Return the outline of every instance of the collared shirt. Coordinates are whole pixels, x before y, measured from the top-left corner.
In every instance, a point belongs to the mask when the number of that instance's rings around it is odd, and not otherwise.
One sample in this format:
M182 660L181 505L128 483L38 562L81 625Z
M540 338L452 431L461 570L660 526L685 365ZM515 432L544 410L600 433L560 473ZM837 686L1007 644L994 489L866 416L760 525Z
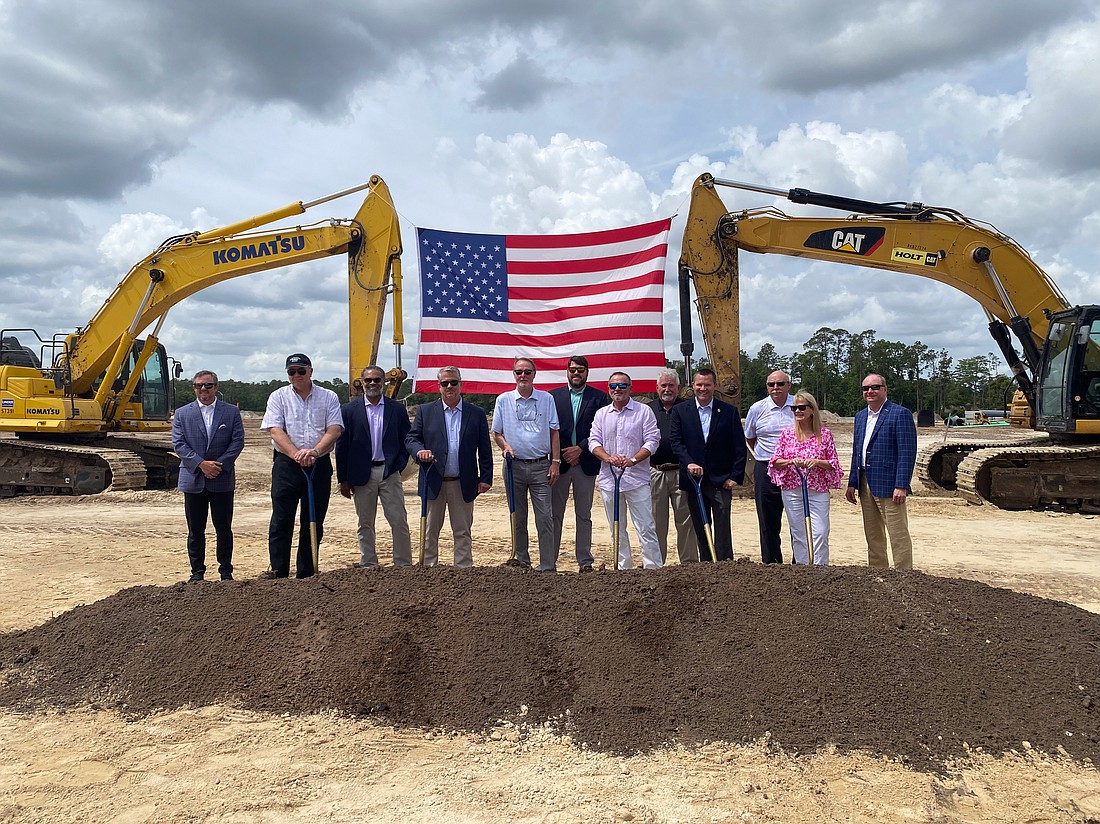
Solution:
M793 399L788 392L783 404L778 407L769 395L751 405L745 419L744 432L746 439L757 439L753 451L756 461L768 462L774 453L780 437L784 431L794 424L794 414L792 409Z
M365 409L371 436L372 454L371 458L372 462L384 461L384 455L382 443L383 437L384 405L384 399L380 398L377 403L373 403L364 396Z
M631 398L621 411L612 404L602 407L596 413L589 438L590 449L600 446L610 455L625 455L632 458L643 446L652 454L659 446L661 435L653 409ZM650 460L649 457L626 469L620 482L620 491L626 491L650 485ZM598 478L600 489L614 490L614 477L611 465L603 461Z
M709 437L709 431L711 422L711 418L713 410L713 400L705 406L701 405L696 398L695 401L697 408L705 442Z
M517 389L500 394L495 403L492 427L493 432L503 434L513 451L516 458L529 460L550 455L550 431L560 429L553 397L546 391L535 389L529 398L523 398Z
M301 449L312 449L321 439L328 427L335 424L343 428L339 399L336 393L312 383L312 390L305 399L301 398L290 384L275 390L268 398L267 407L260 428L265 431L275 428L283 429L295 446ZM276 451L281 451L273 440L272 445Z
M660 445L651 457L651 461L654 465L671 464L677 463L678 459L671 447L671 411L665 409L659 398L652 401L647 405L654 411L661 435ZM673 408L678 404L687 402L686 399L677 397L674 401Z
M570 386L570 398L572 409L574 426L571 429L571 446L578 446L576 422L579 418L579 414L584 392L584 387L579 391L573 390Z
M459 473L459 447L462 413L462 399L452 409L444 401L440 401L443 407L445 425L447 433L448 447L447 459L442 471L445 477L457 477Z
M211 436L213 427L214 411L216 399L209 404L204 404L200 401L198 405L203 419L206 430L208 441Z
M882 406L878 411L872 411L869 406L866 411L868 412L861 454L861 467L866 467L866 453L872 436L880 414L882 410Z

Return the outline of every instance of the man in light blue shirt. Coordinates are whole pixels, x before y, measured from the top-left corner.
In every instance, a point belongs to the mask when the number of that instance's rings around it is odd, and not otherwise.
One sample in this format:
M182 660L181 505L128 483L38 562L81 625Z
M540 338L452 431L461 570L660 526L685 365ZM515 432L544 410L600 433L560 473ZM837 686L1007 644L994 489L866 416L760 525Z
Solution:
M768 477L767 469L782 431L795 425L790 392L791 377L783 371L774 371L766 379L767 396L750 407L746 416L744 432L747 445L753 451L755 462L753 477L754 493L760 536L761 558L764 563L782 563L781 534L783 507L781 490Z
M538 538L540 559L538 571L556 573L557 547L551 501L551 486L559 477L560 461L559 424L554 401L548 392L534 388L536 368L532 359L517 357L512 367L517 389L499 395L495 404L492 426L492 436L501 453L512 458L513 492L516 519L515 540L515 562L526 567L531 567L527 518L527 499L530 494ZM504 476L507 484L507 465Z

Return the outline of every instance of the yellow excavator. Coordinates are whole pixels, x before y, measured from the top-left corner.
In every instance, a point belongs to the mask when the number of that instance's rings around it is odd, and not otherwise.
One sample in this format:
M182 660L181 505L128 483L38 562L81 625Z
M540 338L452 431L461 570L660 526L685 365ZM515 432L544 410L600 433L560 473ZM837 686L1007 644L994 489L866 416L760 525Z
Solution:
M1014 443L986 442L945 443L923 450L917 466L922 482L960 492L969 502L989 502L1006 509L1048 509L1100 513L1100 305L1071 306L1051 279L1016 242L994 228L949 209L914 203L878 203L796 189L782 190L702 175L694 182L679 266L682 352L689 359L693 350L691 327L691 284L708 354L719 378L719 390L736 400L740 395L738 252L774 253L911 274L945 283L975 299L985 309L990 330L1018 385L1010 421L1038 433ZM772 206L731 212L715 191L720 185L843 212L841 217L791 217Z
M211 285L241 276L335 255L347 254L349 303L349 382L353 396L362 393L359 370L376 361L387 294L394 295L393 325L397 364L387 375L387 394L394 397L407 375L401 368L401 243L398 220L387 185L376 175L369 182L310 202L298 202L218 229L172 236L130 270L86 326L45 339L32 329L0 329L0 497L29 493L93 494L106 490L174 487L179 465L167 438L149 435L171 431L172 379L183 372L179 363L170 372L169 359L157 336L171 306ZM330 219L278 229L257 229L302 213L313 207L365 189L368 193L352 219ZM144 340L138 337L152 326Z

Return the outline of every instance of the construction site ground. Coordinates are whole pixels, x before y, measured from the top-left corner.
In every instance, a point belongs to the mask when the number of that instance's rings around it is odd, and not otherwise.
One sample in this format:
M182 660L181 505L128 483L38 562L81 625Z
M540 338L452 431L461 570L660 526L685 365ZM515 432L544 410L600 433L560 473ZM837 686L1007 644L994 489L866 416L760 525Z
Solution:
M84 498L18 498L0 501L0 822L616 822L1098 822L1100 812L1100 518L1057 513L1006 512L918 488L909 505L917 572L868 571L859 510L833 493L831 569L762 566L752 499L734 500L735 563L578 576L572 563L569 517L558 577L503 568L510 551L508 508L501 478L476 504L473 569L358 569L353 505L334 493L321 552L322 575L308 581L266 581L271 448L248 415L234 519L236 582L188 584L182 502L175 491L115 492ZM610 557L610 531L597 503L594 544L602 561ZM414 477L404 485L415 547L420 516ZM851 447L851 421L832 422L845 466ZM379 513L379 556L388 557L390 535ZM936 428L919 430L922 445L944 437ZM990 428L980 436L1012 437L1007 428Z

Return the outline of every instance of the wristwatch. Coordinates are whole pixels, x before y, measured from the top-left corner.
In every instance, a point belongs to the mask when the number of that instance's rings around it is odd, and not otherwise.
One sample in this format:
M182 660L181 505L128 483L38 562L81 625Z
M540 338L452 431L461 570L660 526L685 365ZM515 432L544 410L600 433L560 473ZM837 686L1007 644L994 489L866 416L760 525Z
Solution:
M638 462L636 458L632 456L629 459L629 461L631 466L635 466Z

